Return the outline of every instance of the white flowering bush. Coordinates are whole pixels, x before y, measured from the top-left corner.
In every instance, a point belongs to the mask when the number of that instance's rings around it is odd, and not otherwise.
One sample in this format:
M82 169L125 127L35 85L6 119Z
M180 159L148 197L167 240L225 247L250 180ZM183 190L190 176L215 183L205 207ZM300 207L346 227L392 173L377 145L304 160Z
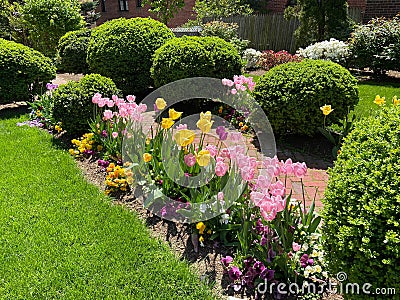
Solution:
M311 45L305 48L306 49L301 48L297 51L297 55L298 54L305 58L313 59L317 59L328 60L341 64L345 64L351 55L351 51L348 44L342 41L337 40L333 38L328 41L319 42Z
M251 48L249 48L245 50L243 55L243 59L246 63L245 69L246 68L247 70L251 69L255 69L258 67L257 64L262 53L261 52Z

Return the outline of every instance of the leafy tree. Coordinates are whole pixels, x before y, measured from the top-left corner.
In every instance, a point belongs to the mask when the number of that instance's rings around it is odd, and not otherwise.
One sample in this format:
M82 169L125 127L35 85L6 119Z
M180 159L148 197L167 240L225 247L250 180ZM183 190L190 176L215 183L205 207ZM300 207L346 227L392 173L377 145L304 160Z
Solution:
M228 17L238 15L250 15L253 11L248 3L243 0L197 0L195 4L194 9L197 15L197 20L201 21L203 18L210 17L216 19L220 19L224 17Z
M304 47L316 42L322 41L327 39L334 38L341 40L345 39L350 34L350 19L347 13L347 0L297 0L295 6L289 6L285 11L285 15L287 18L294 17L300 21L300 25L295 32L295 36L297 41L298 46Z
M56 48L60 37L69 31L81 29L85 24L84 20L80 13L81 6L78 0L31 0L22 6L21 12L24 25L28 32L30 42L33 48L40 51L50 57L56 55Z
M142 2L142 6L148 4L152 7L150 7L149 11L153 13L159 18L161 22L167 25L168 23L184 6L185 5L184 0L145 0Z
M11 32L9 18L10 12L10 8L9 4L7 0L0 0L0 38L4 38L7 39L10 37Z
M91 27L100 17L100 13L96 12L96 9L99 3L97 0L93 1L87 0L81 2L81 14L87 24L87 27Z

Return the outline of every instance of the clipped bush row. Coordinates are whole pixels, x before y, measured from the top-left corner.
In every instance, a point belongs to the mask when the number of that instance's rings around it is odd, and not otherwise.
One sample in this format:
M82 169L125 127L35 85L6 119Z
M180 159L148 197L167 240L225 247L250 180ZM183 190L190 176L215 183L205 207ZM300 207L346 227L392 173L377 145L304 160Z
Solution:
M0 38L0 103L5 103L13 101L25 101L33 98L34 95L40 94L46 91L45 84L55 78L56 73L56 69L51 60L39 52L21 44L5 40Z
M273 129L275 133L280 135L293 134L307 135L312 136L317 132L317 128L321 126L323 119L321 115L320 107L326 104L331 104L335 112L331 114L329 120L336 123L347 115L349 109L353 109L358 100L358 96L357 79L351 75L349 71L343 67L335 63L329 61L313 60L306 59L301 62L292 62L280 65L273 68L263 75L256 86L253 94L258 103L262 106L266 113Z
M184 78L197 77L231 78L236 74L241 74L242 61L236 49L229 43L217 37L185 37L172 39L155 52L153 64L151 70L151 75L154 81L156 87Z
M85 132L90 129L88 122L94 118L92 98L95 93L99 93L103 95L118 95L120 92L113 81L110 79L97 74L90 74L83 77L79 82L71 81L66 84L61 86L53 92L52 97L54 103L53 112L53 116L55 120L62 122L62 127L71 134L80 134Z
M398 277L400 273L400 224L399 220L400 188L400 166L399 162L400 152L400 107L394 107L390 109L383 109L378 116L363 119L356 124L354 129L345 140L333 169L329 170L329 179L327 189L325 193L323 214L324 218L323 232L325 236L325 249L332 273L345 272L349 275L346 282L357 283L361 287L367 282L373 286L368 290L373 291L377 288L394 288L397 292L400 288ZM370 299L371 295L361 294L344 295L349 299ZM387 295L378 296L374 299L395 299Z

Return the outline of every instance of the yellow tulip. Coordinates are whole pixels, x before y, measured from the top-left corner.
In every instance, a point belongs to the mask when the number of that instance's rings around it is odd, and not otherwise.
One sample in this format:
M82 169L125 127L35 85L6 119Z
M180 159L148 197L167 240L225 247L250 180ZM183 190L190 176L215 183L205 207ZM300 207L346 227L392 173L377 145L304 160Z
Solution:
M168 129L174 125L174 122L172 118L162 118L162 120L161 124L162 128L167 129Z
M381 97L378 95L376 95L374 102L376 104L380 106L384 104L385 104L385 97Z
M208 133L211 129L212 125L214 121L209 121L209 120L205 118L201 118L196 124L199 129L204 133Z
M169 109L169 118L171 118L173 120L179 119L181 117L182 113L183 112L178 112L173 109Z
M393 96L392 101L393 101L393 105L396 106L399 104L400 104L400 100L397 99L397 96Z
M331 108L331 105L326 105L326 104L323 106L319 108L323 111L322 112L325 116L330 114L334 109Z
M200 119L205 119L209 121L211 121L211 119L212 115L210 111L208 111L205 113L201 112L200 115Z
M187 129L183 129L178 131L177 131L174 137L178 145L182 147L185 147L194 142L195 134L193 131Z
M196 224L196 229L198 229L200 234L203 234L206 227L206 225L202 222L200 222Z
M146 163L151 161L152 159L152 155L148 153L144 153L143 156L143 158Z
M167 104L163 98L157 98L155 102L157 109L162 110L167 106Z
M208 165L210 162L210 157L211 159L210 152L207 150L200 150L196 156L196 160L199 165L200 166L204 167Z

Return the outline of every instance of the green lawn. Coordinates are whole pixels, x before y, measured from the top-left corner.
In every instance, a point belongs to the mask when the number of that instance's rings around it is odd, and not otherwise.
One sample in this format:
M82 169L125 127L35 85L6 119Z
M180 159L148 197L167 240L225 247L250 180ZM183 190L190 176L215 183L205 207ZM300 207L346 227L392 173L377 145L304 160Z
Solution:
M27 118L0 116L0 147L2 154L0 160L0 246L0 299L213 299L209 287L202 285L196 275L190 272L187 263L179 261L164 243L149 237L148 230L135 214L120 206L115 206L94 186L85 181L72 157L64 151L56 149L52 143L52 137L44 131L27 127L16 127L17 122Z

